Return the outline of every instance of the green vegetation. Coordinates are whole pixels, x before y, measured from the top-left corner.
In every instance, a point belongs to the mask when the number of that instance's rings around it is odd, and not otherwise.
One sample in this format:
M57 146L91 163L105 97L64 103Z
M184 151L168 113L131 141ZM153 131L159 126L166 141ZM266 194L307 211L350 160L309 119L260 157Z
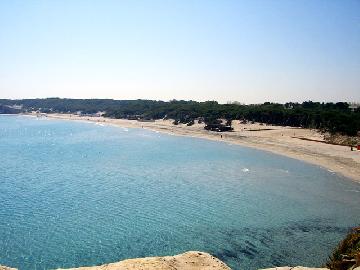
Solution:
M21 110L17 109L11 107L5 106L0 104L0 114L16 114L20 112L20 111Z
M332 270L346 270L351 269L355 267L360 266L360 227L354 228L338 246L334 251L326 265L326 266Z
M22 111L37 111L49 113L55 112L60 113L74 113L80 111L84 114L92 114L101 111L107 113L103 116L114 118L139 119L174 119L175 124L182 123L192 125L195 119L199 119L207 124L218 124L217 119L224 118L231 124L231 120L253 121L276 125L312 128L319 129L323 131L327 131L333 134L338 133L345 135L356 136L360 128L360 108L353 110L349 109L349 104L343 102L333 103L322 103L309 101L301 103L292 103L280 104L267 102L263 104L250 105L230 104L220 104L214 101L199 102L193 101L183 101L173 100L168 102L148 100L123 100L101 99L70 99L49 98L45 99L0 100L0 105L7 106L22 105Z

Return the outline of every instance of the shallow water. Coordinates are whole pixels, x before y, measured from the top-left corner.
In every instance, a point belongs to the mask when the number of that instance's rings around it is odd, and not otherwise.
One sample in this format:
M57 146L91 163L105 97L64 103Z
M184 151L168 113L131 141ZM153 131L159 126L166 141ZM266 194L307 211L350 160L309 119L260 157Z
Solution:
M351 226L360 225L360 185L318 167L295 160L253 149L200 139L166 135L141 129L126 129L81 122L42 119L20 116L0 116L0 264L26 269L49 269L101 264L133 257L171 255L190 250L207 251L222 259L234 269L254 269L276 265L307 265L317 266L323 264L331 251Z

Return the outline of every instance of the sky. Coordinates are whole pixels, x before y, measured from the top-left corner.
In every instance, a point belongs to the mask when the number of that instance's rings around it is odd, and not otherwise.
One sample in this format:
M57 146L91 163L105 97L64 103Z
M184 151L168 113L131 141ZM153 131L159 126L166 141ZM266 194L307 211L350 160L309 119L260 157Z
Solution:
M41 98L46 97L140 99L166 100L177 99L205 101L216 100L220 102L235 101L246 103L301 101L360 101L360 0L287 0L248 0L167 0L118 0L114 1L104 0L93 1L71 0L26 1L0 0L0 98Z

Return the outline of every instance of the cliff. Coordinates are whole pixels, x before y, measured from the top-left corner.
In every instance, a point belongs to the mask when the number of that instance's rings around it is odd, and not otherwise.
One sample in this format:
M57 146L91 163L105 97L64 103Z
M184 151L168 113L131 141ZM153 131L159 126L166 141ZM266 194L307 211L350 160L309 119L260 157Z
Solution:
M173 256L159 257L153 257L130 259L114 263L107 264L99 266L64 269L56 269L59 270L131 270L201 270L231 270L226 264L208 253L196 251L190 251L185 253ZM259 270L330 270L327 268L310 268L297 266L295 267L280 267L261 269ZM353 269L356 270L360 270L360 269Z
M203 252L194 251L190 251L185 253L173 256L157 257L151 257L135 259L130 259L121 261L116 263L112 263L99 266L89 267L73 268L67 270L135 270L133 269L140 270L190 270L231 270L225 263L207 253Z
M150 257L124 260L119 262L106 264L98 266L94 266L65 269L68 270L231 270L226 264L208 253L196 251L190 251L175 256L155 257ZM329 270L326 268L308 268L299 266L297 267L280 267L265 269L261 270ZM0 270L15 270L17 269L1 266L0 265ZM57 269L60 270L66 270L64 269Z
M17 269L4 266L0 265L0 270L17 270Z
M336 270L342 270L355 269L360 270L360 227L356 227L351 230L344 240L339 243L339 244L333 252L329 260L326 264L328 268Z

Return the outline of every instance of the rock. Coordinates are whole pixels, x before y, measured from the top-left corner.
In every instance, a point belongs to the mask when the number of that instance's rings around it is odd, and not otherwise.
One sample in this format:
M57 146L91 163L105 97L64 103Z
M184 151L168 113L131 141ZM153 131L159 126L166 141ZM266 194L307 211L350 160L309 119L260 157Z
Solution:
M215 257L205 252L194 251L190 251L175 256L155 257L150 257L124 260L119 262L106 264L98 266L81 267L77 268L59 269L57 270L232 270L227 265ZM326 268L311 268L298 266L294 267L280 267L261 269L258 270L330 270ZM18 269L2 266L0 264L0 270L16 270ZM358 267L352 270L360 270L360 267Z
M157 257L152 257L133 259L129 259L121 261L116 263L112 263L99 266L85 267L66 269L69 270L136 270L211 270L231 270L227 265L218 259L207 253L203 252L194 251L190 251L185 253L173 256Z
M4 266L1 266L0 264L0 270L17 270L17 269Z

